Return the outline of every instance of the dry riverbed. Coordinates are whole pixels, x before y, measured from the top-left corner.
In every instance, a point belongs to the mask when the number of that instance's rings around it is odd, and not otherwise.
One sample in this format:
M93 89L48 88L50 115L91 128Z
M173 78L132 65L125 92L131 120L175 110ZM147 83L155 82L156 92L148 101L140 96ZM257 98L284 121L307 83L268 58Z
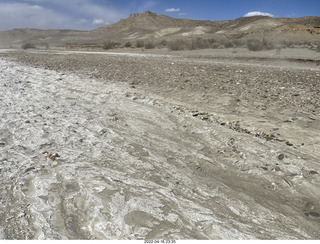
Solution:
M320 70L316 60L306 58L233 56L195 55L188 53L133 54L64 52L60 51L0 52L0 203L0 239L319 239L320 219L320 122L319 94L320 90ZM45 159L43 152L60 154L55 160Z

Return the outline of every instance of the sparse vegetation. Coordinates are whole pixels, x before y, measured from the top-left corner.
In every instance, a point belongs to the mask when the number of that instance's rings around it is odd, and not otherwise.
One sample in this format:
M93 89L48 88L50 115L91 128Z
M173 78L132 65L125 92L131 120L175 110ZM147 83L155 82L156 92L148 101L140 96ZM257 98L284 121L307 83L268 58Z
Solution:
M157 43L157 47L162 48L162 47L166 47L167 45L167 41L166 40L162 40Z
M131 47L132 47L132 43L129 41L127 41L124 45L124 47L128 48Z
M272 42L265 39L261 40L253 39L247 41L247 47L250 51L254 51L269 50L274 49L275 45Z
M234 43L231 41L229 40L225 42L224 47L227 48L233 48L234 47Z
M198 37L194 39L183 39L183 38L168 42L167 47L171 50L185 50L206 49L216 49L229 48L233 48L243 46L243 41L237 39L233 40L230 40L223 36L222 36L218 38L217 37L209 38L202 38Z
M247 42L247 46L248 50L253 51L259 51L263 50L263 47L261 41L257 40L248 40Z
M144 47L144 41L140 40L137 40L136 42L136 46L137 48L141 48Z
M41 41L40 46L45 49L49 49L49 44L46 42L42 42Z
M21 48L26 50L27 49L31 49L35 48L35 45L31 43L25 43L21 45Z
M155 48L155 44L152 42L148 42L145 44L145 48L148 49L154 49Z
M187 41L182 39L178 39L173 41L168 42L168 47L169 49L174 51L183 50L187 49Z
M103 43L102 49L103 48L105 50L112 49L119 45L119 43L112 40L105 40Z
M282 46L284 48L293 48L294 46L294 42L293 41L289 41L283 40L282 43L281 47Z

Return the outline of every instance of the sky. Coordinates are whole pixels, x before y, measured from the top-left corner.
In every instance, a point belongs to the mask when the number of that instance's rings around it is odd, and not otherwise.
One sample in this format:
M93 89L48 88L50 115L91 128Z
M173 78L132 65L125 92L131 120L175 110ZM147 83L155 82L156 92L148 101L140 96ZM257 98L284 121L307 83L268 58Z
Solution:
M103 26L115 23L133 13L141 13L149 11L170 16L176 18L185 18L201 20L229 20L241 17L256 15L265 15L276 18L285 17L294 18L308 16L320 16L320 0L0 0L0 31L16 28L57 29L91 30Z

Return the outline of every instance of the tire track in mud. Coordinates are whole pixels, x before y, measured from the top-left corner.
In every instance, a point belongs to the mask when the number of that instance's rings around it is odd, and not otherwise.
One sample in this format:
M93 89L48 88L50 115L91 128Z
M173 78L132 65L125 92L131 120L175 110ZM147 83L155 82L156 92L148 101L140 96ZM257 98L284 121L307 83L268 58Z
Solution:
M0 129L1 153L1 184L0 233L3 239L257 239L279 239L316 238L319 224L317 217L306 217L302 209L308 205L312 212L317 212L318 207L312 197L312 192L301 195L302 189L294 183L291 187L284 183L279 172L264 173L259 166L271 160L280 144L267 144L261 139L239 134L226 128L195 119L192 115L174 109L159 97L137 97L127 85L82 78L71 73L62 73L44 69L27 67L2 59L0 63L1 71L1 125ZM44 160L43 151L62 155L54 161ZM232 137L235 141L229 146ZM315 174L311 180L318 179ZM312 184L304 180L304 184ZM318 180L311 183L319 184Z

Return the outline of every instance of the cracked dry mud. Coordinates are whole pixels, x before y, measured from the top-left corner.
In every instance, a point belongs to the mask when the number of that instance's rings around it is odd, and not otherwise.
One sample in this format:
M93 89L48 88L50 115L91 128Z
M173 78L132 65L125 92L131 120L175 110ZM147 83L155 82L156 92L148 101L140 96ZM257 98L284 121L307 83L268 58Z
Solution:
M250 66L235 64L219 64L198 58L179 57L133 56L73 55L47 53L5 54L0 59L0 111L1 115L0 134L0 239L319 239L320 220L319 103L312 94L319 92L319 67L306 67L299 69L287 67ZM284 99L256 94L266 81L271 81L267 95L278 90ZM285 74L296 77L304 84L296 84L296 91L292 87L293 79L286 79L288 83L276 82L274 77ZM44 157L44 151L61 155L53 161ZM301 96L288 96L290 92ZM304 83L299 77L307 77Z

